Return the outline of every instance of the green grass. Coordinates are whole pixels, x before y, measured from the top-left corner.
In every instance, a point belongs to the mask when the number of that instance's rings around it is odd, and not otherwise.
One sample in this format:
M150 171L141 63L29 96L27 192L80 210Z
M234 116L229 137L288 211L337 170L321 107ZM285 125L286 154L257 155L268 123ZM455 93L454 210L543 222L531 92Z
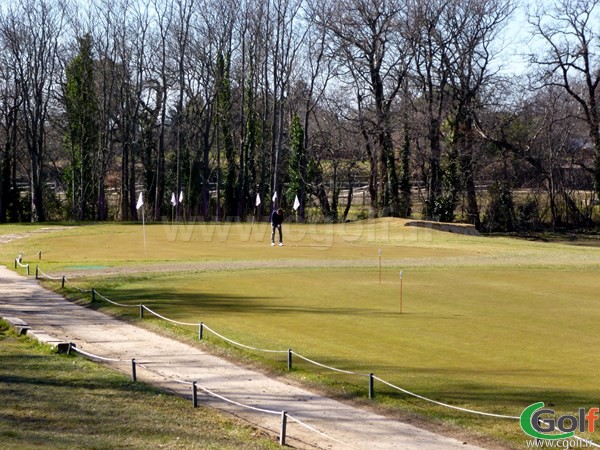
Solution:
M54 448L68 449L91 448L122 448L237 449L276 448L276 444L247 426L206 408L192 408L189 402L181 398L165 394L142 383L133 383L125 376L79 357L53 354L49 348L10 334L3 323L0 327L0 415L0 446L5 449Z
M518 416L527 405L540 401L551 403L560 414L600 405L600 391L596 379L600 304L600 248L461 235L407 227L401 220L381 220L342 226L287 225L287 247L270 248L267 234L249 234L249 225L197 226L187 237L170 240L163 225L147 226L147 258L144 253L140 226L124 225L89 226L31 237L26 241L2 246L4 252L43 250L42 268L55 275L67 270L81 287L93 287L107 297L120 302L145 305L170 318L193 323L203 322L230 338L256 347L293 350L317 361L343 369L374 374L394 384L436 400L471 409ZM478 417L436 406L399 393L376 382L376 404L393 414L399 411L434 422L462 428L521 448L526 438L516 421ZM329 372L296 359L292 376L344 397L366 402L366 378ZM158 264L171 273L123 274L99 278L78 267L86 265L149 269ZM275 370L285 370L285 357L234 351ZM178 329L179 338L192 340L198 331L194 327ZM403 270L403 314L399 314L399 270ZM382 281L379 285L378 249L382 249ZM102 307L127 318L128 311ZM248 269L252 262L262 265L260 269ZM207 333L210 342L221 345ZM156 327L159 321L145 320Z

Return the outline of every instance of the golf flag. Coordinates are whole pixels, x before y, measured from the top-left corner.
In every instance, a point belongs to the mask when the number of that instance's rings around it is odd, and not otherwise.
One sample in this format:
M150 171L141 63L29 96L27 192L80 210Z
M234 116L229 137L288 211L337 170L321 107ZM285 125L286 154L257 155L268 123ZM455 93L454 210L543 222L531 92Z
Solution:
M179 203L182 203L183 199L183 193L184 192L180 191L179 199Z
M172 193L171 202L173 207L175 207L177 203L176 196L175 198L175 194L174 192Z
M143 205L144 204L143 200L143 196L142 192L140 192L137 203L136 208L137 209L139 210Z
M297 211L300 205L300 202L297 195L296 194L293 206L294 211Z
M277 191L276 190L272 198L272 201L275 202L278 197L277 195Z
M142 209L142 223L143 227L144 243L144 251L146 257L146 239L145 226L144 209ZM140 192L137 203L136 208L138 210L144 205L143 198L143 194L144 193Z
M261 200L259 195L257 192L255 206L257 207L261 204Z

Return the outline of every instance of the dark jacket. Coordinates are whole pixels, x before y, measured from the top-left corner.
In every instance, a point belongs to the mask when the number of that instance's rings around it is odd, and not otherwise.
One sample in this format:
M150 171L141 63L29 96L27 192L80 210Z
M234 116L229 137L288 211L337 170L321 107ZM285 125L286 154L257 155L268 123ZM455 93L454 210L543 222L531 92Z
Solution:
M284 220L284 215L283 213L279 214L278 215L277 210L274 210L271 216L271 223L274 227L275 226L281 225Z

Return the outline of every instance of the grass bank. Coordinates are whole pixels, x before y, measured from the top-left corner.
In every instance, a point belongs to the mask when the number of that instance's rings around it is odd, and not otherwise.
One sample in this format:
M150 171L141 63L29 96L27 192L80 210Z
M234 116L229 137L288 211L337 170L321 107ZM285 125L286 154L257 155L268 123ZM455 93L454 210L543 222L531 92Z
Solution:
M125 376L79 357L54 354L49 348L25 338L20 338L10 333L5 322L0 321L0 426L0 447L7 449L59 448L64 449L97 448L109 449L126 448L138 449L159 448L182 449L260 449L279 448L275 443L248 426L207 408L192 409L188 401L159 391L142 383L133 383Z

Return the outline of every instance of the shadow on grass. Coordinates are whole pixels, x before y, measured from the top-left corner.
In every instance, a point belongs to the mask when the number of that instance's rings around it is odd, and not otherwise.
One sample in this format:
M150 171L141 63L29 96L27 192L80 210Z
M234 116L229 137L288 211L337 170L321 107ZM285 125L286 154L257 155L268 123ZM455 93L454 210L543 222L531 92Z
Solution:
M135 289L121 289L117 291L98 291L105 297L112 301L133 306L142 304L147 307L158 312L180 317L196 317L205 311L244 314L328 314L338 316L365 316L385 318L397 317L399 313L373 308L351 307L329 307L325 304L317 307L313 307L284 304L285 300L280 298L281 304L275 304L278 298L266 296L247 296L207 293L176 293L158 288L141 290ZM110 304L97 297L96 302L91 304L95 310Z
M505 388L500 388L496 385L492 386L486 386L481 384L454 382L440 390L438 385L427 389L421 389L417 392L409 387L399 384L398 386L428 398L452 405L472 405L470 406L461 406L481 412L506 414L518 416L524 408L534 403L542 401L548 406L560 411L573 411L580 407L590 407L590 398L567 389L562 390L537 388L533 389L529 386L513 386ZM374 388L378 396L384 396L389 399L416 402L425 408L432 407L431 403L421 400L376 381ZM470 413L463 413L468 417Z
M0 387L4 383L15 385L30 385L33 387L65 387L65 381L51 376L43 376L48 369L50 356L39 356L27 354L29 355L2 355L2 362L0 365ZM139 390L153 390L140 384L130 383L112 378L95 378L83 371L79 377L75 373L81 369L74 368L70 368L70 379L68 384L72 387L80 388L89 391L111 389L129 392ZM32 375L15 374L11 367L19 367L21 372L26 371ZM155 393L160 392L156 389Z

